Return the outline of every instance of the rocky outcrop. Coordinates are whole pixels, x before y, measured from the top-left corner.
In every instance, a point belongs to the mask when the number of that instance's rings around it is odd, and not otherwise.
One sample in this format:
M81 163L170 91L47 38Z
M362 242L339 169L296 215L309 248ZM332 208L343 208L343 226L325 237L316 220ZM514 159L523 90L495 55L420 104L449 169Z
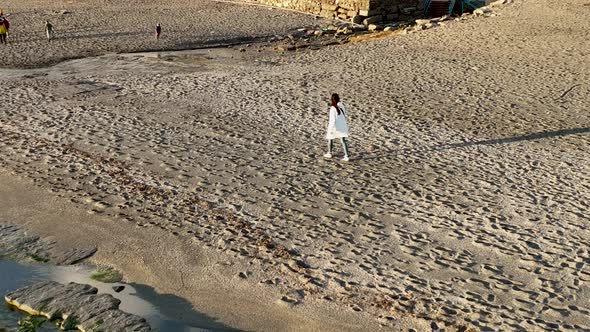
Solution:
M150 327L143 318L119 310L120 301L109 294L98 294L98 290L90 285L71 283L65 285L51 281L45 281L15 291L6 295L5 299L7 303L16 307L21 310L33 315L44 316L51 320L58 319L63 319L62 327L74 327L81 331L151 331Z
M366 25L388 21L406 20L421 16L423 8L423 0L257 0L260 2L269 5L303 11L326 17L352 21L356 23L363 23Z
M54 243L42 240L37 236L29 234L21 226L9 224L0 224L0 256L6 256L18 259L30 259L43 262L50 262L59 265L70 265L75 264L93 255L98 249L94 246L88 246L77 248L70 248L66 250L61 250L55 247Z

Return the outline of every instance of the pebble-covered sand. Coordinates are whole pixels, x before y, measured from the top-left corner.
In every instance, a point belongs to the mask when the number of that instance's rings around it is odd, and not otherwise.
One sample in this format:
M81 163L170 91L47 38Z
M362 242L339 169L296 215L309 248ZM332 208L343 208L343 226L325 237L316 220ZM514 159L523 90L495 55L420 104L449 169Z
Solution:
M95 215L136 226L137 233L164 230L197 247L205 246L241 260L243 281L280 288L285 294L277 300L288 308L323 303L372 317L384 329L401 329L400 318L411 317L416 325L404 321L403 328L466 330L590 330L590 230L590 115L588 111L590 68L587 20L590 8L584 1L516 0L510 4L494 8L494 15L447 22L433 29L350 45L327 47L316 51L276 52L255 45L250 48L105 56L71 61L39 70L0 70L0 83L5 91L0 112L0 168L23 177ZM327 98L338 91L347 107L351 132L352 161L324 160ZM219 25L240 35L249 35L248 24ZM280 29L287 29L290 15L296 20L308 19L288 12ZM249 8L267 14L279 11Z

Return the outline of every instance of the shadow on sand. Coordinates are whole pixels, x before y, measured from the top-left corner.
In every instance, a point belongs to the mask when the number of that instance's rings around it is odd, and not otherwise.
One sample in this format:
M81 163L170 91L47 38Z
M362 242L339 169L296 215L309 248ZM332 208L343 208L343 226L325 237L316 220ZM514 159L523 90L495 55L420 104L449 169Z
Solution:
M159 294L151 287L146 285L131 283L130 285L137 291L136 296L148 302L153 304L158 312L166 317L172 319L160 319L157 323L151 322L152 328L157 331L171 331L186 332L201 331L224 332L230 332L241 331L225 325L206 315L193 310L191 303L180 297L170 294ZM188 329L187 325L197 327Z
M590 132L590 127L585 127L581 128L565 129L554 131L547 131L524 135L505 138L476 141L450 144L441 146L440 150L468 147L480 145L491 145L515 143L525 141L532 141L550 138L557 138L572 135L584 134Z
M482 140L472 141L457 143L446 144L435 146L404 149L397 149L383 150L371 155L371 154L362 156L358 159L365 160L370 160L383 159L397 155L401 155L427 153L462 148L466 148L478 146L488 146L540 140L544 139L557 138L573 135L577 135L590 133L590 127L582 127L580 128L564 129L553 131L546 131L524 135L503 138Z

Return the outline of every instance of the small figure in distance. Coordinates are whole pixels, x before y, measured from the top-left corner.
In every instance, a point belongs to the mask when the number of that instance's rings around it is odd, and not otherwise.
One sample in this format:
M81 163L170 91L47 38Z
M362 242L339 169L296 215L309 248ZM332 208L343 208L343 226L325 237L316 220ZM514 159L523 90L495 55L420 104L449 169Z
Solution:
M349 134L349 129L347 123L346 115L344 106L340 99L338 94L334 93L331 97L331 101L329 113L329 121L326 136L327 141L328 139L328 152L323 156L326 158L331 158L333 150L333 140L339 138L340 138L344 152L343 161L349 161L350 156L346 139Z
M52 39L54 34L53 30L53 26L47 19L45 26L45 30L47 37L48 41L52 41L50 40Z
M157 23L155 30L155 35L157 40L159 40L161 33L161 27L160 23Z
M0 9L0 43L5 44L7 44L7 41L8 31L10 27L9 21L7 19L4 15L2 11Z

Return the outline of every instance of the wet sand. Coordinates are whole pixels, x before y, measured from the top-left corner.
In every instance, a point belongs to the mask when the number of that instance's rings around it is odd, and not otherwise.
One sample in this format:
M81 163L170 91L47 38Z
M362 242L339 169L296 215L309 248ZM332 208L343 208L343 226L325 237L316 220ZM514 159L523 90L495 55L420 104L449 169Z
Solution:
M589 330L588 209L590 205L588 82L590 78L588 31L583 27L590 8L581 1L520 1L497 9L495 16L446 23L443 27L376 41L291 53L225 49L175 53L116 55L70 61L47 69L1 71L1 82L11 93L5 96L0 125L2 202L6 202L0 218L64 240L90 241L100 248L95 260L117 266L131 279L186 298L199 310L237 328L257 330L428 330L439 327L505 330ZM323 160L327 96L334 91L340 92L349 112L353 161Z

